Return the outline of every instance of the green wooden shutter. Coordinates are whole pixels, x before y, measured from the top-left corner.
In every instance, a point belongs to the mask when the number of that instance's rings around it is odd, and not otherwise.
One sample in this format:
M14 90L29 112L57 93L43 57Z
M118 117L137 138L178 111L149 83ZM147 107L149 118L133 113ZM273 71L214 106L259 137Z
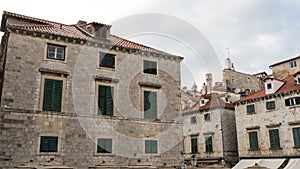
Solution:
M157 117L157 93L155 92L148 91L144 91L144 118L151 119L156 119Z
M63 81L61 80L46 79L48 78L45 79L44 88L43 106L43 110L52 111L61 111L62 97L62 93Z
M110 86L106 86L106 115L108 115L112 116L113 114L113 110L114 104L113 100L114 92L114 87Z
M213 151L212 144L212 137L211 136L209 137L205 137L206 153L207 152L212 152Z
M157 141L155 140L145 140L145 153L150 154L157 154Z
M40 145L40 152L57 152L58 142L58 137L54 136L41 136Z
M293 132L294 144L295 147L300 147L300 128L293 128Z
M105 115L105 108L106 94L106 90L105 86L103 86L99 85L98 90L98 114L103 115Z
M250 145L250 149L254 150L259 148L258 145L258 139L257 132L249 132L249 139Z
M269 130L270 143L270 147L273 148L280 148L280 146L279 133L278 129L273 129L275 130Z
M192 153L197 153L198 151L198 143L197 138L191 138L191 147Z

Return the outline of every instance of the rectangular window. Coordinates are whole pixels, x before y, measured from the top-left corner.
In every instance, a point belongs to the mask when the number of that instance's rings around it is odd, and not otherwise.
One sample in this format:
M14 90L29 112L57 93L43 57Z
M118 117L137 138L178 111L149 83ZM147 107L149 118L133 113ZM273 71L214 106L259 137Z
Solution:
M209 137L205 137L205 148L206 152L213 152L213 145L212 140L212 136L207 136Z
M255 113L255 109L254 104L250 104L252 105L247 105L246 109L247 107L247 112L248 114L252 114Z
M157 154L158 152L157 147L158 145L157 140L145 140L145 153L148 154Z
M204 114L204 120L206 121L210 121L210 113L206 113L208 114Z
M150 74L157 75L157 62L145 60L143 62L143 72L147 74Z
M267 89L272 89L272 84L270 83L267 84Z
M191 138L191 149L192 153L198 153L198 142L196 137L192 137L194 138Z
M275 109L275 101L268 101L270 102L266 102L266 109L269 110Z
M114 102L113 98L114 94L114 88L113 86L109 86L99 85L98 88L98 114L101 115L106 115L113 116L114 108Z
M50 59L60 60L64 61L65 59L65 47L63 46L48 44L47 51L47 58Z
M41 136L40 141L40 152L57 152L58 146L58 137L56 136Z
M297 67L297 62L296 61L292 61L291 63L290 61L290 67L292 68Z
M258 138L257 131L255 131L247 133L249 134L250 151L251 150L255 150L259 149L258 140Z
M100 67L115 68L115 54L106 53L100 52L99 65Z
M149 119L157 119L157 92L151 91L146 91L146 89L143 93L144 97L143 96L144 102L144 118Z
M57 80L45 78L44 83L44 90L43 101L43 105L42 109L48 111L56 111L60 112L61 111L62 101L63 80Z
M190 118L191 123L196 123L196 116L193 116L191 117Z
M98 138L97 141L97 153L112 153L112 139L104 138Z
M300 104L300 97L297 97L293 98L285 99L285 105L287 106L291 106Z
M274 148L275 149L280 148L280 144L279 131L278 129L271 129L273 130L269 130L270 146L270 148Z
M294 144L295 147L300 148L300 128L293 128L293 132Z

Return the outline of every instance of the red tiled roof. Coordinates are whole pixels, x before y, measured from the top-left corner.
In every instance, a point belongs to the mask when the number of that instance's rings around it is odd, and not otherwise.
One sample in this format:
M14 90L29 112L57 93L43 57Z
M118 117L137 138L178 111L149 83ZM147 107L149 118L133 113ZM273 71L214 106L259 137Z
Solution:
M285 82L282 87L281 87L273 94L278 94L290 91L296 90L300 90L300 85L295 84L294 77L295 76L291 75L281 81L284 81ZM251 99L260 98L266 96L266 93L264 88L263 90L261 90L255 93L249 95L245 97L238 101L236 102L249 100Z
M8 27L31 31L39 33L46 33L60 36L73 38L78 39L94 42L97 42L109 45L116 46L124 47L126 48L138 50L160 54L169 55L177 57L179 57L180 56L173 55L153 48L133 42L119 37L114 35L109 34L109 40L107 40L96 38L91 35L90 35L78 26L76 25L68 25L36 18L23 15L17 14L10 12L4 11L3 13L1 29L3 32L4 26L8 26ZM4 21L7 16L13 17L30 21L30 24L11 24L5 25ZM95 23L97 22L92 22Z
M299 56L286 60L278 62L269 66L271 68L277 65L287 62L289 62L296 59L300 58L300 54Z

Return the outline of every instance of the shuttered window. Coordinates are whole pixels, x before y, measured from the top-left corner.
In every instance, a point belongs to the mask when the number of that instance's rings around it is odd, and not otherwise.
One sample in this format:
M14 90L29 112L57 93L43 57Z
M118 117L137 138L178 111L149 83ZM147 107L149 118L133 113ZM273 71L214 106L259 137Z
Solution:
M157 140L145 140L145 153L148 154L157 154L158 150L157 149L157 143L158 145Z
M293 132L294 144L295 147L300 147L300 128L293 128Z
M269 110L275 109L275 101L268 101L270 102L266 102L266 109Z
M40 152L57 152L58 142L58 137L54 136L41 136L40 145Z
M144 60L143 65L144 66L143 71L144 73L149 74L157 75L157 62L152 61Z
M198 142L196 137L192 137L194 138L191 138L191 149L192 153L198 153Z
M110 86L107 86L99 85L98 90L98 114L101 115L107 115L111 116L113 115L114 103L113 99L114 93L114 87Z
M50 111L61 111L62 99L63 80L59 80L49 79L46 78L44 83L44 87L43 106L43 110Z
M250 104L252 105L247 105L246 108L247 108L247 112L248 114L252 114L255 113L255 109L254 104Z
M190 119L191 123L196 123L196 116L191 116Z
M144 91L144 118L149 119L157 119L157 93L152 91Z
M205 137L205 146L206 152L213 152L213 147L212 136L208 136L210 137Z
M255 150L259 149L258 140L258 136L256 131L251 132L247 133L249 134L249 136L250 150Z
M280 144L279 131L278 129L271 129L273 130L269 130L270 146L270 148L276 148L274 149L279 148L280 148Z
M294 98L290 98L285 100L285 105L287 106L291 106L300 104L300 97L296 97Z
M115 68L115 55L113 54L101 52L100 51L99 66L102 67Z
M97 141L97 153L112 153L112 139L103 138L99 138Z

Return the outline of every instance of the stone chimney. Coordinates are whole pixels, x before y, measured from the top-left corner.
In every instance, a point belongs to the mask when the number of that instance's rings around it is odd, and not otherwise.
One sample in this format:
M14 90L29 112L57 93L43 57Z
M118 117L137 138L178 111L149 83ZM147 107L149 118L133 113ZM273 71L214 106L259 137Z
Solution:
M235 70L235 69L232 62L231 63L231 59L229 57L225 59L225 69Z
M207 92L207 94L210 94L212 89L212 74L210 73L208 73L204 76L206 76Z
M206 95L207 93L207 87L205 83L203 83L201 93L202 95Z

